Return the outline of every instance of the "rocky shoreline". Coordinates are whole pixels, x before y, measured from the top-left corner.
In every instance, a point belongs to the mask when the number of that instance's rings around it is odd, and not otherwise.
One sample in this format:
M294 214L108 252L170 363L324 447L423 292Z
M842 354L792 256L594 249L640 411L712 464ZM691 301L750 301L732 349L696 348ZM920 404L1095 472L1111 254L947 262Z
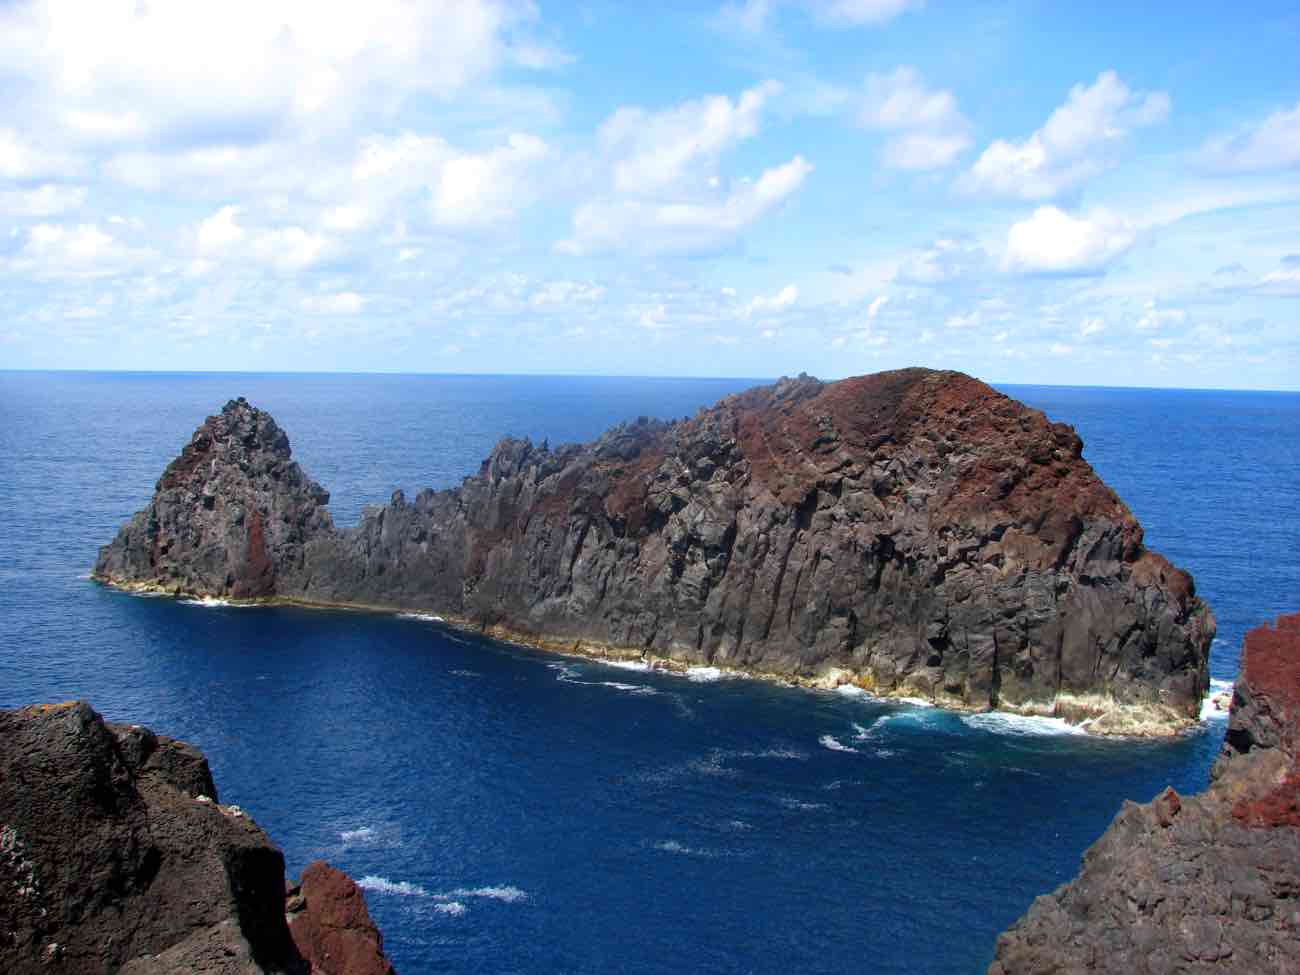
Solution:
M1224 743L1206 792L1182 797L1170 787L1148 804L1126 803L1104 835L1085 853L1079 877L1038 898L1022 919L1000 937L989 975L1048 975L1052 973L1226 973L1287 975L1300 972L1300 614L1291 614L1247 633Z
M825 384L804 376L734 396L686 421L623 423L589 444L555 448L507 438L462 486L368 508L356 529L337 530L327 510L329 495L293 462L287 437L269 415L238 399L207 420L159 479L153 500L101 552L92 577L123 588L228 599L429 613L480 631L547 649L719 668L820 687L846 681L882 697L914 697L961 710L997 709L1065 718L1100 734L1168 734L1187 728L1198 718L1215 624L1188 575L1142 545L1142 526L1082 458L1082 443L1072 430L962 374L911 369Z
M58 972L79 975L394 975L359 888L343 873L321 861L309 865L299 882L286 884L283 854L239 806L221 804L205 757L193 747L136 725L109 724L84 701L0 711L0 971L13 974Z

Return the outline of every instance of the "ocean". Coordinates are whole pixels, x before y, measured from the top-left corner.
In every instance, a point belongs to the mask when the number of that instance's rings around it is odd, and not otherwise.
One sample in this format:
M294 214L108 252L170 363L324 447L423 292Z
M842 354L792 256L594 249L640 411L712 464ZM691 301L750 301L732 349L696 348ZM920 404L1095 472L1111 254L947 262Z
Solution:
M715 973L982 972L998 935L1040 895L1068 879L1125 799L1145 801L1169 784L1184 793L1203 788L1225 727L1219 717L1172 741L1096 741L1054 721L956 714L922 706L729 678L701 669L681 677L560 657L485 640L422 618L280 608L242 608L121 595L86 580L98 549L151 495L156 479L202 419L239 394L276 416L306 471L331 491L335 521L349 525L396 488L449 487L474 471L501 435L583 441L622 419L683 416L758 381L565 377L54 373L0 372L0 707L84 697L110 720L141 723L199 746L208 755L223 801L244 807L283 849L291 874L322 856L360 880L399 973ZM1300 394L1015 386L1002 389L1080 431L1087 458L1145 525L1147 543L1190 572L1219 620L1210 666L1218 688L1232 681L1244 631L1300 603Z

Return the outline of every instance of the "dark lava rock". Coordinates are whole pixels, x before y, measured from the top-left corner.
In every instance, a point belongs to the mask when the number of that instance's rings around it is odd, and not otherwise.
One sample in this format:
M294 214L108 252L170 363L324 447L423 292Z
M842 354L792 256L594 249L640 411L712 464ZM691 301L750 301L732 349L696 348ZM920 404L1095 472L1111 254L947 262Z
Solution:
M1034 973L1241 973L1245 975L1300 973L1300 819L1295 815L1300 794L1300 616L1280 617L1275 628L1261 626L1247 635L1224 746L1205 794L1181 798L1170 789L1145 806L1127 802L1108 830L1085 854L1079 877L1039 899L1019 922L1000 937L989 975L1030 975Z
M338 531L324 508L329 496L290 460L288 441L270 416L237 399L208 419L158 483L155 497L100 553L93 576L111 584L179 593L427 611L544 646L656 657L830 684L849 680L877 693L914 695L964 708L998 707L1084 720L1097 732L1166 731L1194 720L1208 682L1206 662L1215 622L1186 574L1143 546L1141 525L1084 460L1075 431L961 373L908 369L825 384L803 376L726 398L692 419L669 423L643 420L615 427L590 444L551 448L512 438L501 441L477 473L455 490L393 496L388 506L368 508L357 528Z
M274 972L306 975L309 965L296 948L286 922L283 855L237 806L220 806L206 759L190 746L139 727L108 724L84 702L0 711L0 971L16 974L53 971L99 975L249 975ZM323 968L332 975L365 975L375 968Z

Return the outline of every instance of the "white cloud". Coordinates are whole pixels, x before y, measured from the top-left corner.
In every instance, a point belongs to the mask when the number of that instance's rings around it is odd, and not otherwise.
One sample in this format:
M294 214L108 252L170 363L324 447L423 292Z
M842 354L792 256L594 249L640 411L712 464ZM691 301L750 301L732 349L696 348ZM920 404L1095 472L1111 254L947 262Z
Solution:
M1291 266L1281 268L1265 273L1255 285L1253 289L1261 293L1281 296L1300 297L1300 267Z
M438 224L453 226L481 226L499 222L512 216L532 195L532 185L528 177L532 166L546 157L548 149L544 141L532 135L515 134L510 136L506 145L482 154L462 154L447 160L443 166L433 196L433 217Z
M312 266L329 255L333 243L327 238L296 225L248 228L236 220L242 208L228 204L199 224L194 235L197 260L191 267L193 272L204 273L219 262L229 260L253 262L261 266L270 266L282 272L296 272Z
M1209 140L1201 150L1202 159L1213 168L1230 172L1245 172L1284 168L1300 165L1300 101L1292 108L1275 112L1256 124L1246 126L1232 136L1222 136Z
M980 156L962 182L966 190L1032 200L1047 199L1074 188L1113 165L1113 153L1131 130L1155 124L1169 115L1170 99L1164 92L1134 93L1111 71L1105 71L1090 86L1074 85L1065 103L1054 110L1043 126L1022 142L994 141Z
M810 14L821 25L832 27L848 27L871 26L883 24L907 11L922 8L925 0L743 0L738 3L727 3L722 9L720 17L722 23L749 34L757 34L766 29L780 5L795 6Z
M75 175L83 168L82 164L71 155L36 146L13 128L0 128L0 177L15 180L27 180L39 178Z
M1051 345L1048 350L1051 355L1061 357L1067 357L1073 355L1075 350L1072 346L1058 342Z
M0 192L0 214L26 218L43 218L55 216L83 207L89 192L85 186L70 186L54 184L45 184L34 189Z
M362 105L382 106L396 93L422 92L447 98L506 62L531 60L511 55L513 35L523 37L536 12L530 3L505 0L372 0L359 4L314 4L293 0L235 0L217 5L197 0L175 0L147 5L128 0L48 0L44 3L0 6L0 57L9 69L27 77L64 110L82 136L116 138L145 128L180 133L197 131L213 119L263 132L281 118L331 126L346 123ZM131 105L135 116L121 112L121 105Z
M903 283L935 286L979 275L988 269L989 259L987 253L978 245L967 241L939 239L930 247L904 261L897 270L896 279Z
M625 199L584 204L573 215L573 236L556 246L561 252L578 255L604 250L628 250L644 253L688 253L720 246L779 205L799 188L813 167L799 155L787 163L768 169L755 181L742 181L723 197L715 196L704 201L658 202Z
M153 256L149 252L127 246L94 224L82 224L71 226L41 223L29 228L24 244L11 263L11 270L40 277L96 276L116 273Z
M597 137L604 150L616 158L613 167L614 186L618 192L640 195L651 195L677 187L696 169L711 169L726 149L757 134L764 104L782 89L776 82L768 81L742 93L736 101L717 95L686 102L671 109L652 113L638 107L619 108L601 127ZM707 173L696 173L699 183L707 180Z
M953 329L966 329L978 327L981 322L980 311L976 310L964 315L953 315L948 317L944 323L946 328Z
M1101 270L1105 265L1128 249L1134 242L1136 234L1130 223L1106 211L1095 211L1086 216L1074 217L1053 206L1041 206L1030 217L1013 225L1009 230L1002 265L1004 271L1034 273L1083 273Z
M1136 324L1137 329L1143 331L1155 331L1172 324L1180 324L1186 320L1186 311L1182 309L1166 309L1157 307L1156 301L1147 301L1143 315Z
M948 166L970 145L969 124L958 109L956 99L949 90L928 90L915 69L903 65L888 75L868 75L865 86L865 93L858 115L859 124L870 129L897 133L885 143L884 164L892 169L927 170Z
M775 294L770 296L759 295L752 299L743 311L745 317L776 312L789 308L798 299L799 290L794 284L788 284Z
M554 306L560 309L566 309L577 304L590 304L598 301L606 294L606 289L601 285L565 280L546 282L534 292L529 299L529 304L535 308Z
M361 311L366 302L365 298L354 292L349 291L326 295L309 297L302 300L301 304L304 309L311 312L325 314L356 314Z
M1101 318L1092 317L1084 320L1081 324L1079 332L1080 337L1086 338L1103 333L1106 328L1105 322Z
M867 317L870 321L876 319L883 308L891 299L885 295L880 295L873 299L867 309Z

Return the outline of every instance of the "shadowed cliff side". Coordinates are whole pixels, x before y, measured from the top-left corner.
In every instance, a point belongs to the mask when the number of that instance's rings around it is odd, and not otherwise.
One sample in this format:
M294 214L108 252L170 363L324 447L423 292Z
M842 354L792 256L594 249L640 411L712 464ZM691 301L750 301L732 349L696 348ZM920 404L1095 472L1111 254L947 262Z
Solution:
M319 862L304 872L304 886L323 871L335 874L332 887L309 896L288 926L283 855L238 807L220 805L206 760L195 748L140 727L108 724L84 702L0 711L0 970L12 975L56 971L74 975L251 975L391 975L379 937L351 880ZM342 941L359 946L350 955L327 955L325 949ZM332 941L297 934L348 927ZM340 902L351 909L340 916Z
M1087 464L1075 431L961 373L908 369L825 384L805 376L729 397L692 419L671 423L644 420L615 427L590 444L554 448L506 438L463 486L369 508L356 529L336 530L325 508L329 496L292 462L287 439L270 416L237 399L207 420L159 480L153 500L101 551L93 576L111 584L179 593L428 611L555 649L654 657L831 684L849 680L877 693L915 695L960 708L996 707L1084 720L1097 732L1165 732L1194 720L1207 684L1206 660L1215 625L1188 575L1143 546L1141 525Z
M1224 744L1207 791L1187 798L1169 789L1147 805L1127 802L1107 831L1085 854L1078 878L1037 899L1024 917L1000 937L989 975L1044 975L1067 972L1128 973L1300 973L1300 614L1281 617L1275 627L1262 626L1247 633Z

